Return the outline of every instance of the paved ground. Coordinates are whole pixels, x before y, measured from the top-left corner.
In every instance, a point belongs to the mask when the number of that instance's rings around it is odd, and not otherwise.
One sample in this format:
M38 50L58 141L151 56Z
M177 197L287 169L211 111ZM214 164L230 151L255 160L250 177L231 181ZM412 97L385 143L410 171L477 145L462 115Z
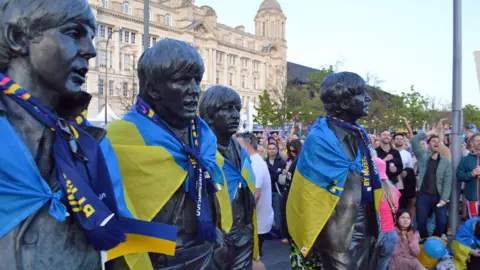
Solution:
M264 264L268 270L290 270L291 268L289 256L289 245L283 245L280 240L265 240L263 247L263 256L261 259Z

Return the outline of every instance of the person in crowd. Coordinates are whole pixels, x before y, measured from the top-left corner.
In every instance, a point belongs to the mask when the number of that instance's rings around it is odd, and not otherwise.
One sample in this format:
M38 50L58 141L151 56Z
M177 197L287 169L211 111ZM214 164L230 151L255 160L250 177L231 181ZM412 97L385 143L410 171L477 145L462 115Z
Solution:
M281 157L278 153L278 144L273 143L269 143L267 147L267 155L268 155L266 160L268 168L270 174L272 191L272 203L274 211L274 232L280 234L281 234L281 195L285 182L282 183L278 180L282 180L280 177L283 171L286 167L286 163Z
M257 152L264 160L266 157L265 148L262 146L264 145L258 144L257 148Z
M428 237L427 222L431 211L435 214L436 223L434 233L435 236L441 237L446 230L447 222L447 212L448 208L446 205L450 198L452 181L452 169L450 161L444 156L439 153L440 145L441 141L434 128L427 134L424 132L420 132L412 138L412 145L413 151L418 161L418 166L419 174L418 181L419 193L416 200L416 213L419 233L422 238ZM430 152L425 151L422 147L420 142L428 137L427 142L429 146Z
M286 160L288 158L287 153L287 142L283 140L281 142L280 141L278 145L279 147L279 154L282 158L282 159Z
M398 177L403 171L403 164L402 159L400 153L396 149L392 148L391 144L392 138L390 132L387 130L385 130L380 133L381 141L380 147L376 148L377 153L378 157L384 160L387 164L387 174L390 181L395 184L399 182Z
M396 249L397 243L397 233L395 230L395 218L396 212L399 206L399 200L401 195L397 188L391 183L386 174L386 162L375 156L375 163L378 169L384 191L384 195L380 203L379 209L381 221L381 228L384 235L382 242L382 248L380 252L380 257L377 263L377 270L386 270L388 266L391 257Z
M480 186L479 179L480 181L480 158L478 154L480 153L480 133L475 133L470 139L470 145L472 145L472 151L468 156L463 157L457 169L457 177L458 181L465 183L465 187L464 194L465 194L468 217L471 218L479 216L480 196L480 192L477 190Z
M298 156L301 150L302 146L302 145L299 139L291 141L287 145L287 155L286 164L287 162L286 170L288 171L292 163Z
M453 254L453 262L456 268L456 269L460 269L475 270L480 269L480 217L474 217L474 218L467 220L458 230L455 237L455 240L453 240L451 246Z
M251 161L251 165L255 175L255 187L256 185L255 197L257 214L258 232L260 257L263 255L263 244L272 227L274 216L274 212L272 206L272 191L269 171L266 163L261 155L257 152L258 146L258 139L250 132L238 134L238 141L243 146L250 156Z
M395 148L400 154L403 166L403 170L400 175L399 180L397 187L400 191L402 195L400 202L400 208L408 208L410 211L410 213L413 217L415 199L416 195L416 177L415 173L413 169L413 160L412 156L405 148L405 135L402 133L396 133L393 138L393 143Z
M420 262L416 257L420 252L419 237L419 233L413 229L411 217L407 209L400 209L396 215L396 231L398 238L398 243L393 255L390 260L388 267L389 270L427 270Z

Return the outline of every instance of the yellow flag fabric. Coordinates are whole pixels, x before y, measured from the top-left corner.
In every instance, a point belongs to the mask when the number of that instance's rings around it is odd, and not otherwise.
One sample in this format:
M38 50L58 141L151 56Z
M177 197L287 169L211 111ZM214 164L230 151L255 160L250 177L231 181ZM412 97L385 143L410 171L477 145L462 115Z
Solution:
M150 221L156 216L171 197L182 185L187 175L187 171L176 162L175 158L168 149L162 146L155 146L147 145L142 135L135 124L129 121L119 120L114 120L107 127L108 134L107 135L116 154L121 174L124 191L124 196L128 209L135 218L141 220ZM228 190L226 187L219 190L216 194L220 207L222 219L221 221L222 229L226 231L230 230L232 221L231 206L228 197ZM153 269L149 257L147 253L137 253L124 256L129 268L133 270L148 270ZM169 181L161 181L164 179Z

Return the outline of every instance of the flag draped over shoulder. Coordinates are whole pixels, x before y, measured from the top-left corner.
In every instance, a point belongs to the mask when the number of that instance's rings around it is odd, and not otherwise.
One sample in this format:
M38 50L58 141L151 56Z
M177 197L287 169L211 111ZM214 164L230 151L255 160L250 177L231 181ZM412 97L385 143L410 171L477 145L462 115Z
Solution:
M459 229L456 234L455 238L452 242L451 247L454 257L453 262L457 270L458 269L467 269L467 259L468 261L470 251L474 248L480 248L480 240L474 236L474 226L476 222L480 222L480 217L475 217L465 222Z
M300 155L287 202L286 211L287 223L289 232L296 245L305 257L308 254L321 231L330 217L338 202L342 193L349 171L355 171L363 176L362 171L371 171L369 185L373 190L373 199L378 213L379 203L383 195L380 178L374 173L376 166L368 161L359 148L356 160L352 161L344 151L335 134L328 127L326 118L320 117L310 131L306 139ZM360 131L366 133L363 129L359 128ZM369 170L368 166L374 170Z
M241 146L241 172L230 162L222 157L223 160L219 163L221 165L223 172L225 176L228 187L228 191L230 202L234 201L239 186L248 187L254 197L256 187L255 184L255 176L253 170L251 166L251 161L249 156L245 149ZM254 247L253 256L255 260L259 259L258 232L258 226L257 221L256 210L254 210L252 224L253 222L254 233L253 231L254 243ZM222 156L218 152L217 156L218 155Z
M109 138L117 160L121 177L112 179L116 195L123 193L123 198L126 203L126 210L120 207L119 211L124 215L130 215L137 219L151 221L160 211L172 196L182 185L187 177L189 169L189 158L182 150L182 145L165 130L157 125L149 119L132 109L122 120L112 121L107 128ZM216 161L220 158L216 154L216 137L202 119L199 126L200 135L200 154L212 181L217 185L223 185L225 181L222 171ZM231 207L227 188L224 188L215 193L220 205L222 229L229 231L232 222ZM150 269L143 265L144 259L149 257L147 253L139 253L124 256L130 269Z

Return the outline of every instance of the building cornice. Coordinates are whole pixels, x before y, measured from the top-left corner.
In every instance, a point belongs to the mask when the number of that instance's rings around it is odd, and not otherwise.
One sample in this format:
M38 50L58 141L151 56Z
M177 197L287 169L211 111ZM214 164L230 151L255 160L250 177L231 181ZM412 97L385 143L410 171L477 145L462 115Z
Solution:
M97 13L100 14L104 14L112 16L121 19L129 21L143 25L144 24L144 20L138 17L131 15L126 14L119 12L114 11L110 9L107 9L99 7L97 9ZM150 26L158 29L165 30L177 33L178 34L182 34L185 32L182 30L178 29L161 24L153 22L150 22Z

